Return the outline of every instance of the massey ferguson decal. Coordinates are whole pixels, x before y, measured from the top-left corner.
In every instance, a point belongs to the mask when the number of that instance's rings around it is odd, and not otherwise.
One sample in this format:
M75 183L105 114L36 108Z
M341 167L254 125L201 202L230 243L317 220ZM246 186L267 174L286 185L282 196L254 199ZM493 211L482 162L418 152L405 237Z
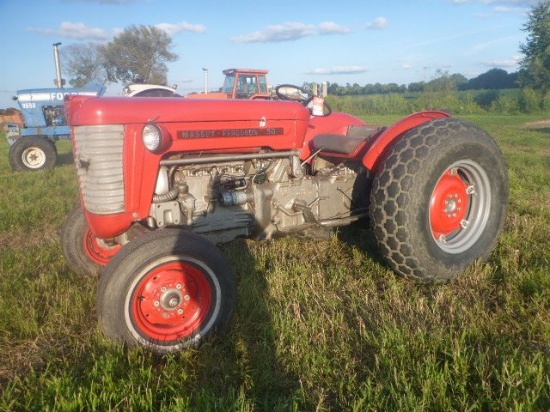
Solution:
M188 139L191 138L210 138L233 137L263 136L284 135L284 128L280 128L257 128L235 129L206 130L188 130L178 131L178 138Z

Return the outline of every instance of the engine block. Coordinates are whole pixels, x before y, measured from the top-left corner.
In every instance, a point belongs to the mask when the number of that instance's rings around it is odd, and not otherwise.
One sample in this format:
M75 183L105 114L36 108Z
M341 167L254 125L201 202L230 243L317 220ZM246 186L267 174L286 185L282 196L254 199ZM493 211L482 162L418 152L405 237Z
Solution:
M227 242L239 236L269 238L280 234L304 232L314 227L331 226L334 221L348 218L353 205L354 189L357 173L348 167L328 163L313 175L296 170L296 165L292 158L278 159L260 159L203 165L177 166L161 171L159 182L168 179L170 185L160 189L151 207L150 226L162 227L180 225L189 227L192 231L203 234L217 243Z

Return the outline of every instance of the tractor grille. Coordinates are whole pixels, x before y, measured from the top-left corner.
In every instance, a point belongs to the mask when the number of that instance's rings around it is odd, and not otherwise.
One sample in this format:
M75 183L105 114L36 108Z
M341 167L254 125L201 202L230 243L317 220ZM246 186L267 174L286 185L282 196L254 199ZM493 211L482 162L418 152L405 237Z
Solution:
M80 126L74 128L75 150L74 154L81 193L85 209L96 214L114 214L124 212L124 198L123 159L124 125L108 125L106 126Z

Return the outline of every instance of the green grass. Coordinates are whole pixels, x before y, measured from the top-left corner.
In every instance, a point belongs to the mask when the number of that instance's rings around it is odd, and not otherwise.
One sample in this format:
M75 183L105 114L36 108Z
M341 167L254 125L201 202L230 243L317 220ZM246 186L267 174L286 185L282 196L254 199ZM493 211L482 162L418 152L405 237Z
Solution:
M466 117L495 135L505 153L510 170L511 200L506 229L499 246L488 262L475 266L456 281L442 286L418 285L395 276L377 257L368 231L358 228L342 229L334 239L313 242L292 237L266 242L239 240L223 246L238 278L238 305L229 333L207 341L200 349L160 358L140 349L128 351L104 339L97 327L95 296L97 280L78 277L66 267L60 249L59 231L65 217L78 198L75 173L71 164L69 142L58 142L63 163L54 170L38 173L16 173L9 170L7 142L0 140L0 375L0 411L80 411L84 410L183 411L542 411L550 410L550 183L550 128L526 128L525 123L541 119L532 116ZM400 116L376 116L371 123L389 124Z

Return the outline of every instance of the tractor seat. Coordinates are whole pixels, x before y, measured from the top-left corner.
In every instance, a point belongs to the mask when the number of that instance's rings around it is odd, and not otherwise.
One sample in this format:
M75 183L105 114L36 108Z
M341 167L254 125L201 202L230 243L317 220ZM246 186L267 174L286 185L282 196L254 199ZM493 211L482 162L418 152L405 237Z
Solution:
M354 154L373 136L386 128L375 126L353 126L349 128L347 135L335 134L320 134L314 137L311 143L312 149L314 152L318 151L346 155Z

